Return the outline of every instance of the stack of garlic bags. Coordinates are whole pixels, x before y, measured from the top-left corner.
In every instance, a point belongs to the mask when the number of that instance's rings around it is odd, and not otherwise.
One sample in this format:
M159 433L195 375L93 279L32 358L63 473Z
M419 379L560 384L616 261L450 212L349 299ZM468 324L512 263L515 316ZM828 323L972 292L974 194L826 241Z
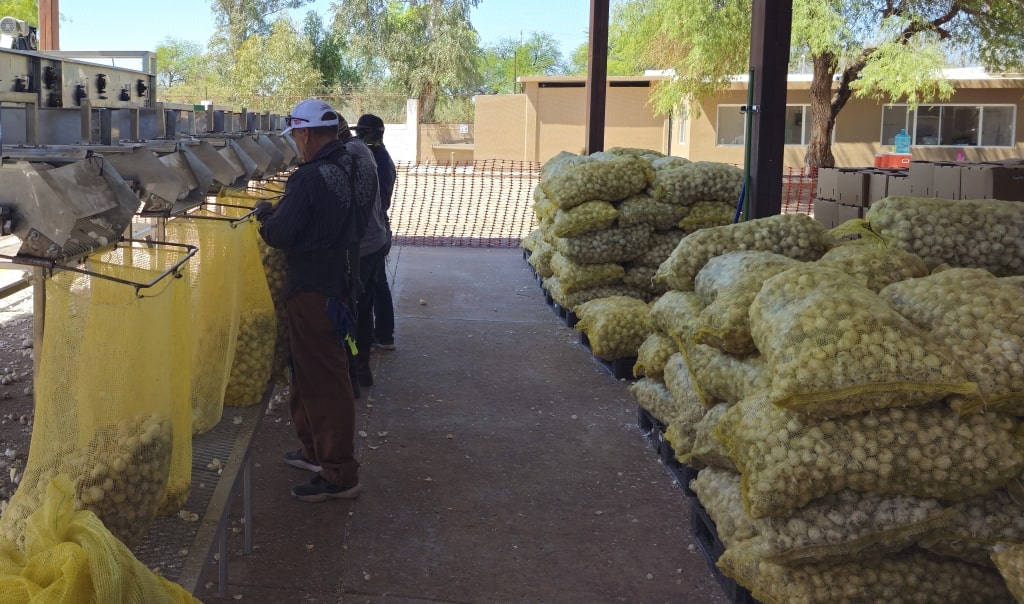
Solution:
M1023 416L1024 370L1020 353L1024 331L1019 278L1001 277L1018 260L989 254L941 253L928 222L956 216L960 208L937 208L925 214L903 199L883 203L867 220L869 237L817 254L799 255L763 245L779 238L764 227L748 234L741 249L771 251L709 254L680 248L658 273L680 291L668 292L689 303L687 324L660 322L657 302L651 318L682 352L665 364L665 383L674 361L689 373L693 399L706 410L695 426L679 420L668 432L681 460L701 470L691 486L714 521L726 550L718 566L763 602L1013 602L996 570L992 553L1024 542L1024 501L1017 477L1024 471ZM953 245L979 251L979 240L1024 230L1024 206L1015 214L1002 203L971 202L972 222L984 225L988 211L998 213L1001 229L959 235ZM951 259L984 266L942 270ZM891 222L903 230L895 237L878 226ZM911 222L888 218L894 211ZM699 413L677 413L682 421Z
M616 148L585 156L563 152L546 162L542 170L542 181L534 191L534 208L541 226L523 242L532 253L529 259L556 303L580 316L579 329L588 335L594 354L607 360L636 357L639 345L648 334L645 305L666 291L666 286L653 280L658 268L688 231L731 222L733 209L741 187L742 171L724 164L691 161L642 149Z

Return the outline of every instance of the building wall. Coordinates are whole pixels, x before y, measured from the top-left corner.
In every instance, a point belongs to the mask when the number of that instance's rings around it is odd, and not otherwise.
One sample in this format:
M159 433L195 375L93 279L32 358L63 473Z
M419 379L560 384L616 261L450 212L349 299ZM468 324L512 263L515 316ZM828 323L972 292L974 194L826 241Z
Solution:
M569 83L573 78L523 79L524 94L478 97L475 148L475 159L502 158L543 162L563 150L582 154L585 144L586 88L541 86L541 82ZM684 117L656 116L648 101L650 88L610 86L608 91L605 147L624 146L647 148L699 161L711 161L743 165L745 147L720 143L716 134L719 105L746 105L746 90L740 86L697 105ZM946 104L1016 104L1016 145L1012 147L946 147L912 146L914 159L955 160L961 151L968 161L993 160L1024 156L1024 80L978 80L958 83L961 87ZM832 151L838 166L867 166L873 164L875 154L891 150L880 144L883 103L871 100L850 99L837 118ZM786 104L803 106L809 103L808 83L791 82ZM783 164L795 168L804 166L805 145L786 145ZM679 143L679 129L685 130L685 143ZM522 145L515 128L523 127Z

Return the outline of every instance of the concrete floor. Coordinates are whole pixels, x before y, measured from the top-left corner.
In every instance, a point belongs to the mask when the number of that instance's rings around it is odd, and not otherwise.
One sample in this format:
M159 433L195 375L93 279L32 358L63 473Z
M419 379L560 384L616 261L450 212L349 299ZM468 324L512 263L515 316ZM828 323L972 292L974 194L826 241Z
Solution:
M310 474L284 466L279 457L296 442L283 405L268 414L256 438L255 553L243 557L241 534L231 534L228 597L217 598L215 566L198 596L206 602L326 603L333 602L384 604L443 603L727 603L689 529L690 505L636 426L636 405L625 382L616 381L578 342L578 335L551 312L519 250L400 247L390 257L397 318L396 350L375 356L377 384L358 401L363 493L355 502L300 503L289 496L290 486L309 480Z

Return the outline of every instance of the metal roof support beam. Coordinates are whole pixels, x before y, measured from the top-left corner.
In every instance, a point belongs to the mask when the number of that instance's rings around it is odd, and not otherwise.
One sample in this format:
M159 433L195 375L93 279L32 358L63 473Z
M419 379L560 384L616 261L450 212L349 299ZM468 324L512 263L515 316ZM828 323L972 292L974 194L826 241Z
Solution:
M750 188L747 194L751 218L760 218L779 214L781 210L787 83L792 23L792 0L753 0L750 63L754 94L751 145Z
M610 15L610 0L590 0L589 41L587 84L586 152L586 154L604 150L604 143L607 89L608 35Z

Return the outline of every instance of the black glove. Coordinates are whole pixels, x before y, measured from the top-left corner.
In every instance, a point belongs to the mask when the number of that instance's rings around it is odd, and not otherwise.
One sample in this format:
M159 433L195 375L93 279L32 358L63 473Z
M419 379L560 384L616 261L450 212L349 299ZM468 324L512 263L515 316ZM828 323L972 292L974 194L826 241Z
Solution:
M267 201L260 201L254 205L254 215L258 221L262 222L268 216L273 213L273 205Z

